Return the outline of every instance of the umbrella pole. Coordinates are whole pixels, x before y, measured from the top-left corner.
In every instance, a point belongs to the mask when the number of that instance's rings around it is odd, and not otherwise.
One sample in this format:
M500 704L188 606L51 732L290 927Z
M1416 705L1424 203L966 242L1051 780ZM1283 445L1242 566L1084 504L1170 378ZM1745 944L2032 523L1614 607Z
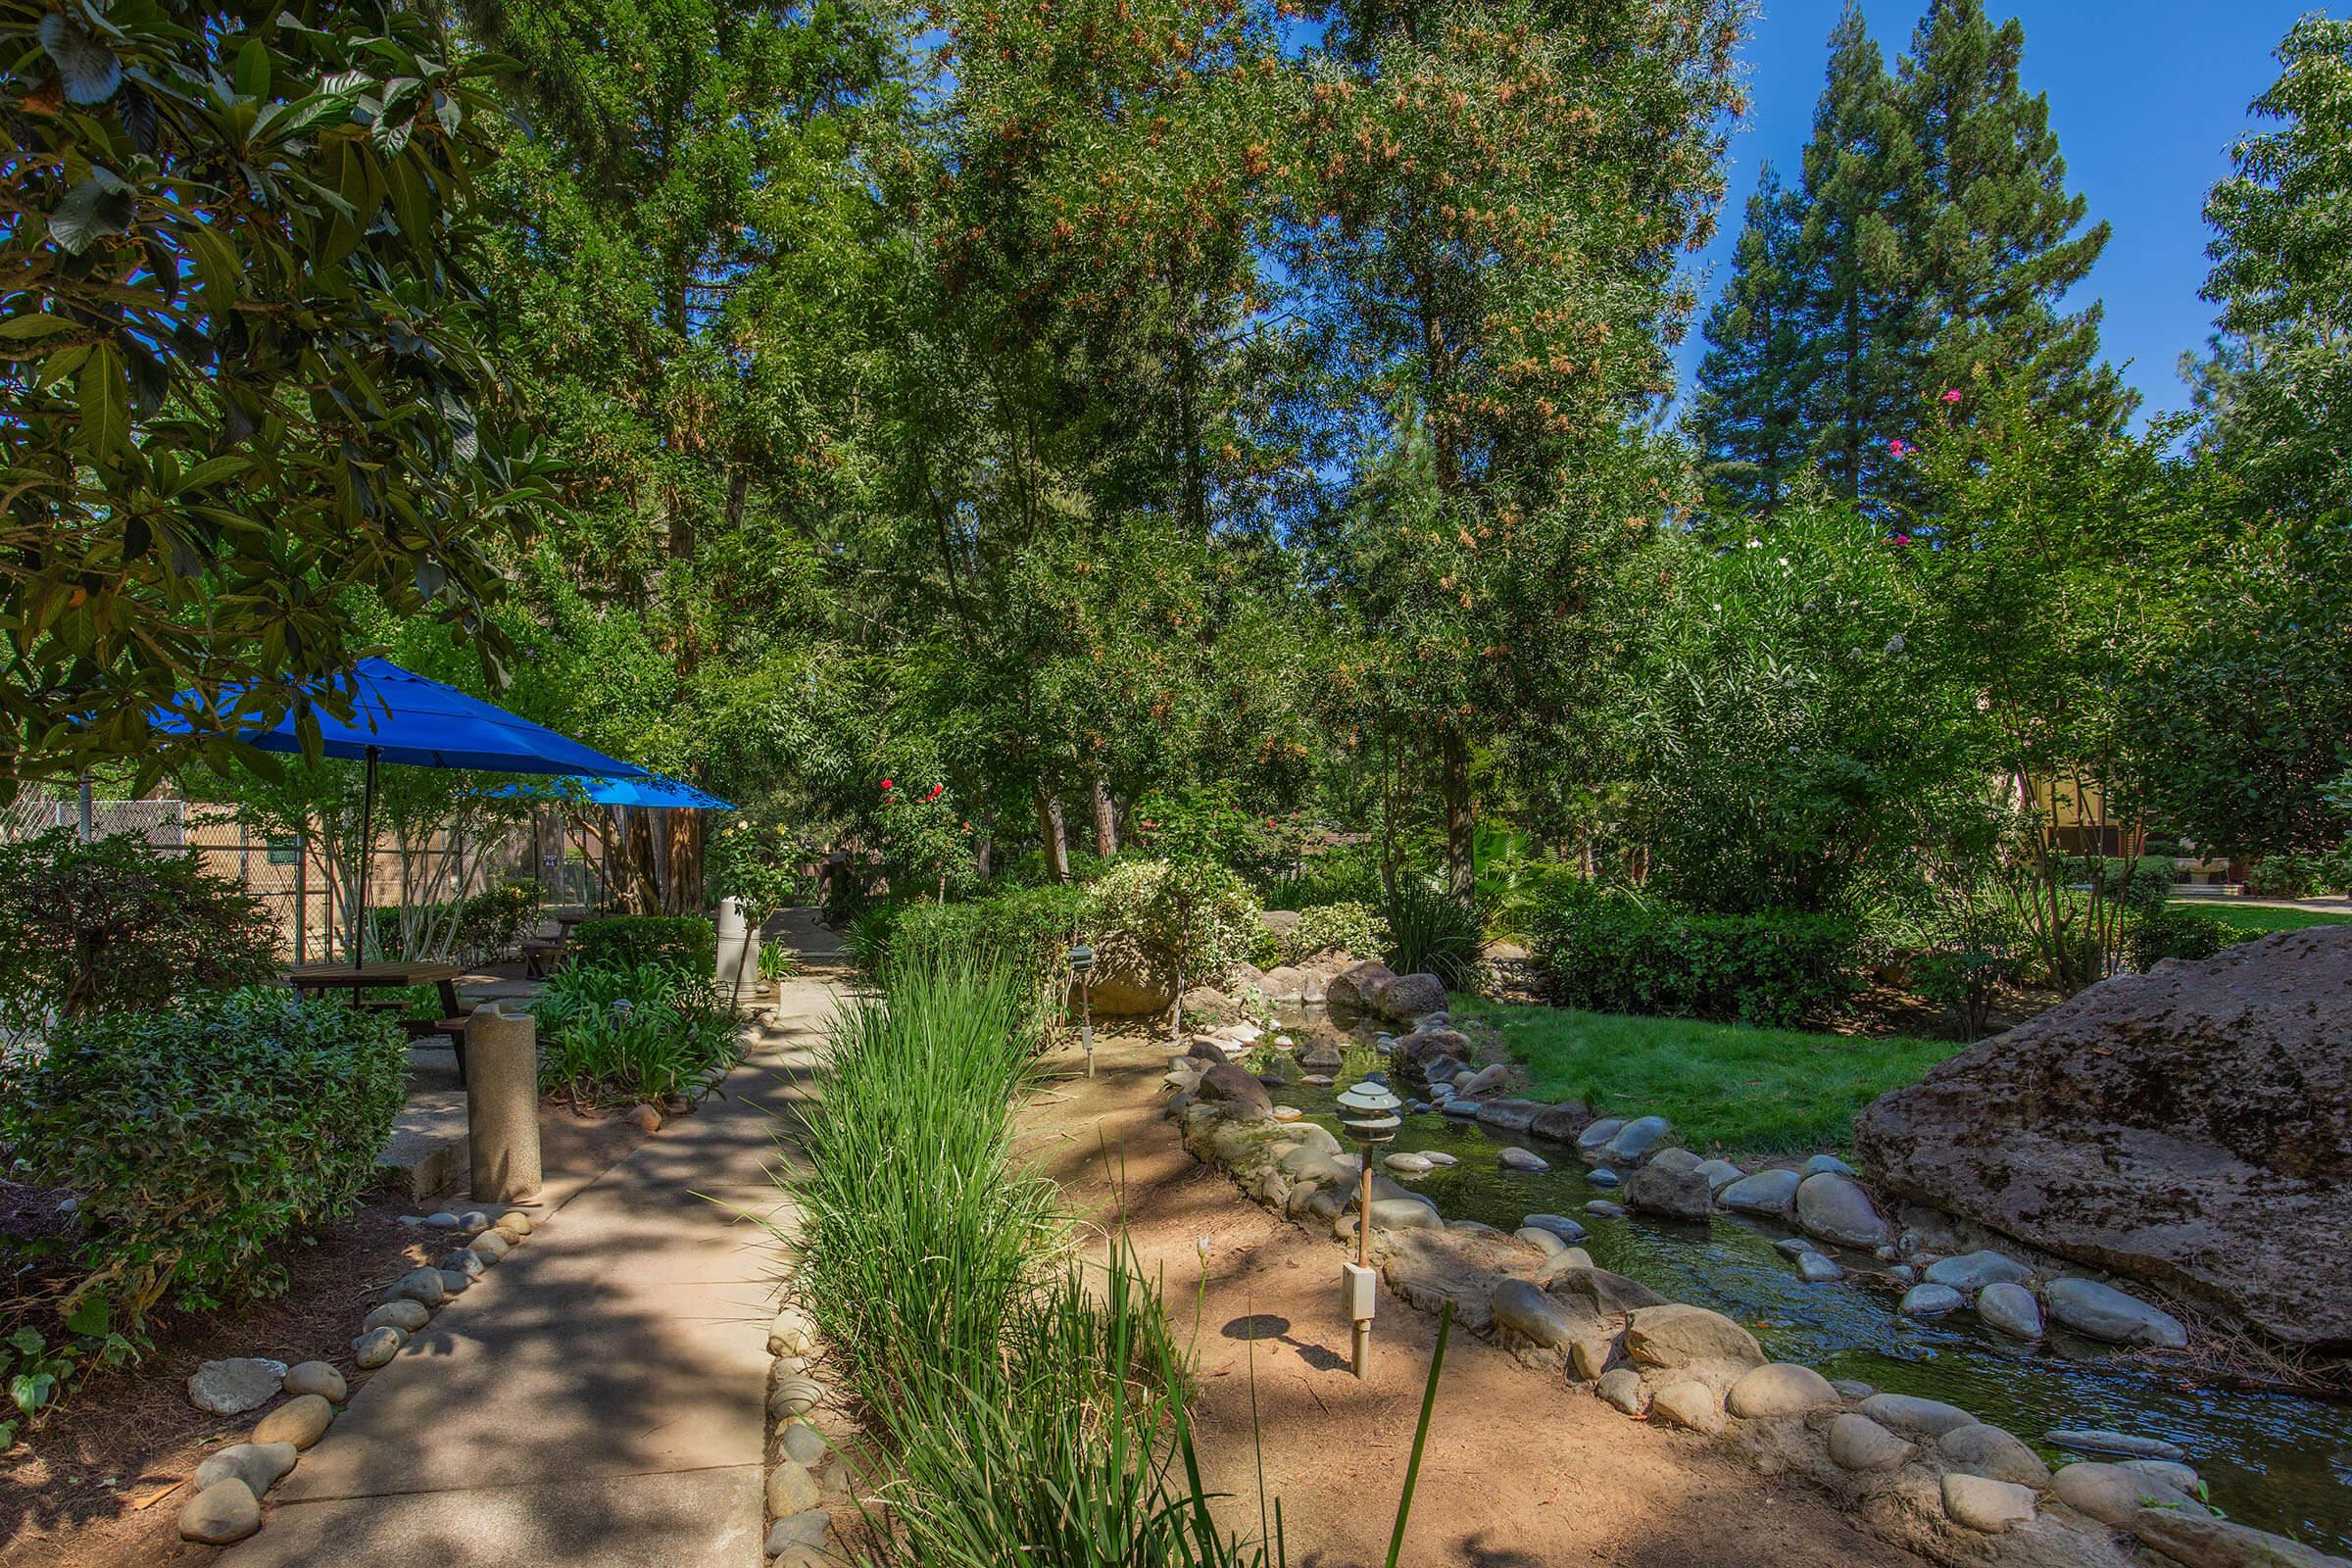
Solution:
M356 971L364 967L368 896L369 873L372 857L372 814L377 786L379 748L370 745L367 750L360 838L357 899L353 929L353 966Z

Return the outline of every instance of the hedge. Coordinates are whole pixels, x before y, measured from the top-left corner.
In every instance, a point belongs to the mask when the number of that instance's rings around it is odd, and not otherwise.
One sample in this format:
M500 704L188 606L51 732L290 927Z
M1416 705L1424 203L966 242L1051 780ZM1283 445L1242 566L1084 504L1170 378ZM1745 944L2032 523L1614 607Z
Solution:
M954 903L898 903L887 906L889 912L860 936L860 958L871 966L902 960L919 960L969 954L991 968L1000 965L1014 969L1034 995L1057 993L1066 972L1068 951L1075 938L1087 894L1079 885L1048 885Z
M1725 914L1691 911L1592 890L1589 884L1563 879L1543 891L1528 921L1531 952L1553 1003L1586 1010L1699 1018L1788 1028L1836 1004L1850 994L1858 932L1851 921L1828 916L1789 913Z
M403 1102L408 1062L404 1037L392 1022L368 1009L258 988L210 998L163 1012L95 1014L63 1022L0 1112L0 1134L31 1182L77 1193L87 1235L74 1259L87 1273L74 1295L104 1294L121 1324L135 1325L168 1291L195 1309L273 1295L285 1285L281 1239L347 1212L373 1178L376 1159Z
M643 964L657 964L681 974L709 976L716 970L715 929L710 920L695 916L615 915L582 922L572 933L566 961L597 968L628 969Z

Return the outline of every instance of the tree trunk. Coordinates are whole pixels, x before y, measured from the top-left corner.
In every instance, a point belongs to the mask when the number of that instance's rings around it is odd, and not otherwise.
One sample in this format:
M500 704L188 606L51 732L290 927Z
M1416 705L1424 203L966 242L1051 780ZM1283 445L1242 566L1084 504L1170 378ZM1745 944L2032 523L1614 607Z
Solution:
M701 810L673 809L667 812L661 848L665 866L664 908L670 913L697 914L706 908L706 887L704 865L705 828L704 814Z
M1442 738L1443 777L1449 894L1466 906L1475 903L1474 831L1474 808L1470 796L1466 743L1457 728L1447 726Z
M1063 883L1069 880L1062 802L1058 795L1040 784L1036 794L1036 808L1048 873L1054 883Z
M1092 781L1091 788L1094 819L1095 853L1104 860L1118 854L1117 829L1112 800L1102 780L1099 776Z

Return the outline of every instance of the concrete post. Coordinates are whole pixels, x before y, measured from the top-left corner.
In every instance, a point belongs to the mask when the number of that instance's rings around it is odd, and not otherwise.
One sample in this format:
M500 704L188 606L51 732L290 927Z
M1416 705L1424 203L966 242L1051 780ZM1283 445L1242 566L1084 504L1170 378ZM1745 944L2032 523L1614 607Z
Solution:
M468 1018L466 1037L468 1127L472 1200L477 1202L514 1202L536 1197L542 1186L542 1160L537 1106L535 1019L526 1012L508 1013L500 1003L478 1005Z
M731 999L756 995L760 983L758 967L760 933L751 927L740 899L731 897L720 901L717 908L715 977L718 984L729 989Z

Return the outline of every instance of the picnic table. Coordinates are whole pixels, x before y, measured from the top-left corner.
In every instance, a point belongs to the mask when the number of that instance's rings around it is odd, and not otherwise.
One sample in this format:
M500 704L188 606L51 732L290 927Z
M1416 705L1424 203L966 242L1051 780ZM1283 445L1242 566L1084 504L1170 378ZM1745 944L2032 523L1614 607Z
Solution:
M343 990L352 992L356 1003L364 991L378 989L401 989L419 984L436 984L444 1018L459 1018L463 1011L453 982L465 969L447 961L385 959L355 966L346 962L300 963L285 970L282 979L287 986L306 994Z

